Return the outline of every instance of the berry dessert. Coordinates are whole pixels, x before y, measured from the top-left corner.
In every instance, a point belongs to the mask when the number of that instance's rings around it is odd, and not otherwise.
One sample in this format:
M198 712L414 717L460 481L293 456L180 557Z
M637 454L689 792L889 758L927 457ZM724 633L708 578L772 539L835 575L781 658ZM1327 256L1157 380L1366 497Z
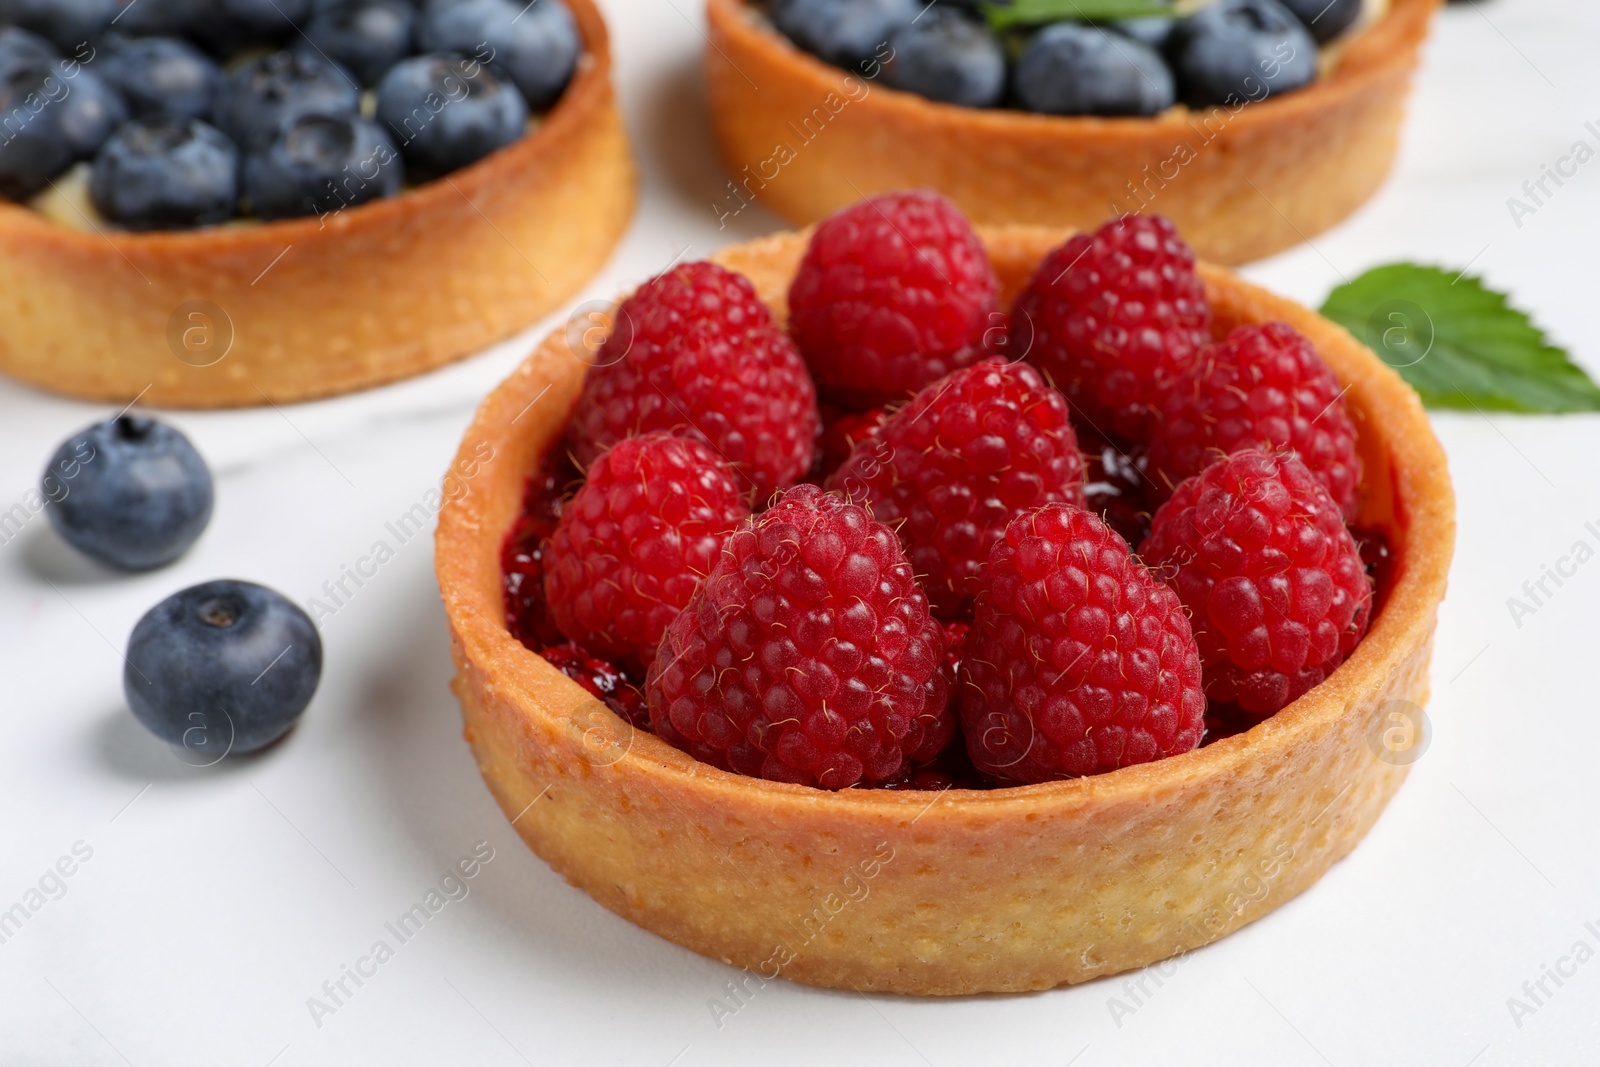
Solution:
M549 311L596 270L627 223L633 200L632 167L611 87L606 33L592 0L457 0L419 5L410 0L78 0L68 5L20 0L0 4L0 108L11 117L0 150L0 236L9 250L0 283L0 371L79 398L205 408L301 400L389 382L473 353Z
M849 989L950 995L1044 988L1140 967L1220 938L1303 891L1363 837L1407 773L1373 752L1369 730L1396 702L1426 699L1428 654L1453 540L1453 504L1443 455L1414 392L1340 327L1193 258L1167 222L1132 219L1088 236L1031 227L971 229L937 197L901 193L867 200L807 234L781 234L671 269L620 303L608 337L578 352L560 330L483 404L462 449L477 465L473 491L444 504L435 561L451 627L466 736L496 799L534 850L608 908L695 950L763 975ZM1250 391L1260 375L1259 420L1201 445L1237 447L1181 483L1152 518L1150 475L1164 401ZM804 27L841 49L858 47L857 26L819 19ZM1327 491L1337 467L1353 488L1350 511ZM973 341L994 309L1011 316L980 349ZM1266 865L1274 872L1261 893L1240 892ZM1099 404L1099 432L1078 405Z
M185 762L214 763L226 755L254 752L278 740L294 725L317 689L322 667L322 642L314 624L301 608L273 590L248 582L223 579L192 586L164 600L141 618L129 638L123 681L126 699L135 717L158 738L184 749Z
M1341 221L1374 193L1392 165L1409 85L1437 0L1180 0L1166 14L1093 22L1070 0L995 4L909 0L707 0L708 37L705 59L714 131L730 180L713 209L722 218L758 199L797 224L812 224L862 197L904 187L930 186L949 196L973 221L1091 228L1105 218L1151 210L1170 216L1207 260L1239 264L1293 246Z
M182 556L202 534L211 519L214 492L209 466L184 435L171 426L143 416L128 414L86 428L60 444L41 478L40 493L51 503L46 512L55 531L78 551L102 563L124 570L144 570L162 566Z

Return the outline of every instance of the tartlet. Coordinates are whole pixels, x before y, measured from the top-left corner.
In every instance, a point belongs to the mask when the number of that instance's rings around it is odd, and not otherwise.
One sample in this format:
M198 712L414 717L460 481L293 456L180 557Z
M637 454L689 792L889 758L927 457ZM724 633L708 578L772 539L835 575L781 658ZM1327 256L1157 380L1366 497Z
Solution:
M319 218L217 226L194 231L139 233L65 226L18 204L0 203L0 371L45 389L83 399L199 409L297 401L343 393L412 376L480 351L551 312L601 267L632 217L635 171L613 90L607 29L592 0L568 0L585 48L577 70L559 102L528 135L479 162L407 192Z
M1189 753L1088 778L993 790L831 792L723 773L629 725L507 632L502 598L500 544L522 507L524 482L561 436L588 364L563 333L551 337L485 401L467 434L455 470L474 472L439 515L435 566L450 622L466 734L492 793L532 850L607 908L677 943L758 974L839 988L921 994L961 994L1042 989L1135 968L1210 942L1299 894L1363 837L1403 781L1407 767L1369 739L1388 714L1426 701L1432 637L1454 542L1453 496L1444 456L1413 390L1343 329L1218 267L1201 267L1220 333L1247 322L1283 320L1309 337L1344 384L1365 470L1356 524L1383 532L1392 554L1380 613L1355 653L1326 682L1258 726ZM779 317L807 235L786 233L728 249L715 258L748 276ZM1064 233L1042 228L979 228L1008 301Z
M725 218L754 197L796 224L807 225L862 197L898 188L933 187L951 198L976 225L1017 223L1084 228L1116 215L1149 209L1171 218L1202 259L1225 264L1248 262L1303 242L1343 220L1376 191L1393 163L1411 77L1437 0L1393 0L1382 15L1329 53L1328 70L1304 89L1228 110L1195 113L1179 106L1153 118L1063 117L947 105L883 86L802 52L766 23L746 0L707 0L708 36L705 65L713 127L720 154L733 179L711 208Z

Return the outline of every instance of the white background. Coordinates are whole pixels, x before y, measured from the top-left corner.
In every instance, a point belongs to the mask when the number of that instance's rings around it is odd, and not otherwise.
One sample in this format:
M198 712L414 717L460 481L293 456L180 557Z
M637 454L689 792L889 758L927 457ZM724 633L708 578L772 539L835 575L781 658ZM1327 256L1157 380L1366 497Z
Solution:
M411 541L324 627L327 673L302 725L269 753L195 771L139 728L122 706L120 649L141 612L179 587L218 576L249 577L304 601L437 484L475 404L530 348L541 328L478 359L410 383L355 397L279 410L172 416L211 460L219 487L215 520L195 550L175 567L142 576L111 575L75 559L39 518L0 553L0 910L15 901L80 840L93 856L0 952L0 1062L24 1064L506 1064L794 1064L857 1062L890 1065L1193 1063L1480 1065L1594 1062L1600 1055L1600 961L1591 961L1518 1027L1506 1002L1581 939L1600 949L1600 865L1595 838L1600 563L1591 563L1518 628L1505 602L1600 521L1597 418L1435 416L1457 483L1461 537L1434 658L1433 743L1366 843L1301 898L1188 960L1132 1014L1114 1020L1109 998L1126 998L1120 978L1042 994L940 1001L834 993L774 982L719 1028L707 1004L735 972L634 928L566 885L521 845L482 784L461 734L428 538ZM1600 116L1600 9L1590 0L1480 0L1442 12L1426 56L1399 169L1382 193L1344 227L1246 273L1309 304L1372 264L1404 258L1475 268L1522 305L1594 371L1600 371L1595 262L1600 234L1600 162L1592 162L1518 229L1505 201L1572 146ZM610 266L578 299L608 296L684 255L699 256L777 225L755 208L719 233L710 206L724 184L711 154L698 78L700 16L693 0L610 0L621 92L645 179L638 219ZM481 840L495 851L462 902L450 904L319 1029L305 1003ZM24 496L60 437L111 412L0 384L0 511Z

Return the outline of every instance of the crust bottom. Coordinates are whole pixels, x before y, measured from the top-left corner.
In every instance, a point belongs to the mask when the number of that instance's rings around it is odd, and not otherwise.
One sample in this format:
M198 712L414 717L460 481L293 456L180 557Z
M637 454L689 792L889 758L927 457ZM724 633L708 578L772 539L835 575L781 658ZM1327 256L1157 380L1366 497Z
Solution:
M479 163L402 195L317 218L178 233L138 234L68 228L15 205L0 205L0 371L50 391L88 400L200 408L291 402L338 394L406 378L476 353L553 311L601 267L631 218L635 194L634 167L613 92L605 27L591 0L568 0L585 40L586 54L571 85L537 130Z
M836 68L798 51L761 22L744 0L707 0L710 41L705 60L715 136L731 181L714 211L733 214L757 198L797 225L809 225L863 196L910 187L934 187L952 198L976 224L1016 223L1089 229L1108 217L1147 210L1169 216L1203 259L1228 265L1255 260L1303 242L1344 219L1376 192L1392 166L1412 74L1437 0L1395 0L1385 16L1342 47L1331 70L1305 90L1257 103L1199 113L1180 108L1152 119L1065 118L937 104Z
M1394 560L1387 602L1357 652L1323 684L1256 728L1178 757L1080 780L989 791L926 793L856 790L835 793L740 777L711 768L625 723L509 635L503 623L498 548L518 509L524 480L559 433L580 387L585 360L554 335L486 401L461 447L461 464L491 454L441 514L435 561L451 627L466 734L490 789L531 849L615 913L686 947L750 971L752 983L780 977L843 989L945 995L1044 989L1143 966L1212 942L1301 893L1361 840L1404 779L1407 767L1383 758L1374 738L1394 709L1412 714L1426 701L1433 630L1453 546L1453 497L1442 451L1412 390L1340 327L1216 268L1203 269L1220 328L1277 318L1306 333L1345 384L1365 466L1358 522L1385 531ZM718 259L747 274L776 312L805 243L802 235L786 234L727 250ZM1062 232L1012 228L981 231L1009 299Z

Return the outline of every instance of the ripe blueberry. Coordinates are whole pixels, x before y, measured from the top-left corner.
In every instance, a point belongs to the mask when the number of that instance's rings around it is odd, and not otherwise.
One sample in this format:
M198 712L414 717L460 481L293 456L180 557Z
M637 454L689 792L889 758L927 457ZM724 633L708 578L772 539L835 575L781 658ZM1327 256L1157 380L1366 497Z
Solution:
M174 561L190 547L207 526L213 509L213 483L205 462L185 436L175 428L142 416L124 415L86 428L60 445L42 477L41 491L52 503L45 509L56 532L77 550L107 565L141 571Z
M223 75L215 61L185 40L172 37L131 37L111 34L100 43L94 69L121 94L133 116L142 116L160 113L183 118L209 118L215 97Z
M233 143L218 130L198 120L156 116L131 120L120 127L100 149L91 172L90 191L94 204L103 216L127 228L136 230L179 229L220 223L232 217L237 199L238 152Z
M226 755L253 752L279 739L296 722L317 688L322 666L322 645L314 624L302 609L272 590L253 583L224 579L189 587L158 604L141 618L130 636L123 679L125 695L133 715L156 736L212 763Z
M999 104L1006 88L1006 58L999 40L984 26L957 11L932 8L916 22L899 30L890 41L894 57L886 64L885 81L893 87L938 101L970 107L990 107Z
M274 139L251 153L244 162L242 191L249 210L265 220L325 213L398 193L405 171L400 155L390 138L377 125L362 118L306 115L295 120Z
M108 26L118 10L117 0L0 0L0 22L20 27L47 38L59 47L70 52L100 33Z
M76 159L90 159L115 129L129 118L128 109L120 95L106 81L87 69L80 69L69 79L63 78L67 91L56 106L61 107L60 126L62 134Z
M377 120L399 144L408 165L418 178L436 177L472 163L522 137L529 117L526 103L513 84L475 60L456 55L440 54L414 57L397 64L383 79L378 89Z
M572 75L581 46L575 21L560 0L541 0L527 5L518 0L460 0L454 3L435 1L426 8L416 33L419 50L434 53L457 53L492 63L515 83L532 109L543 110L555 103Z
M922 6L916 0L777 0L772 9L773 24L799 47L832 64L860 73L866 73L875 62L887 57L892 36L918 18Z
M416 11L406 0L335 0L321 6L307 27L301 47L314 49L346 67L366 86L375 85L392 66L410 53Z
M358 114L360 90L352 75L334 62L314 53L281 51L256 58L229 72L218 91L214 106L214 121L239 147L246 150L276 135L287 123L303 114Z
M1022 105L1029 111L1062 115L1153 116L1174 104L1173 77L1158 53L1135 40L1108 33L1096 27L1064 22L1048 26L1029 41L1018 60L1015 77L1015 92Z
M1319 44L1328 42L1350 28L1361 14L1363 0L1282 0L1285 6L1302 21Z
M1179 21L1168 40L1166 51L1177 79L1180 96L1191 108L1259 101L1270 95L1299 89L1316 78L1317 45L1300 21L1276 0L1221 0Z

